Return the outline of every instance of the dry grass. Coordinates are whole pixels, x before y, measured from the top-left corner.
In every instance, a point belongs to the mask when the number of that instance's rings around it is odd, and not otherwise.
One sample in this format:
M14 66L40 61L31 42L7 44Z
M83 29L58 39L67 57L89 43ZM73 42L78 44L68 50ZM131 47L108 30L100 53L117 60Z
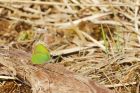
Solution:
M7 29L1 29L5 31L0 31L0 38L1 36L0 44L5 46L6 45L16 48L24 50L30 52L33 44L39 41L45 42L50 49L52 56L61 56L57 58L56 57L55 61L65 65L67 69L69 69L83 75L98 81L99 82L116 91L116 93L139 93L140 69L140 49L139 51L140 43L140 34L139 30L140 24L140 1L138 0L104 0L41 0L22 0L0 0L0 18L8 20L10 25L8 25ZM20 33L24 31L29 37L18 40L14 35L15 35L21 38L23 34ZM105 37L103 37L102 29L104 31ZM26 24L18 24L22 22Z

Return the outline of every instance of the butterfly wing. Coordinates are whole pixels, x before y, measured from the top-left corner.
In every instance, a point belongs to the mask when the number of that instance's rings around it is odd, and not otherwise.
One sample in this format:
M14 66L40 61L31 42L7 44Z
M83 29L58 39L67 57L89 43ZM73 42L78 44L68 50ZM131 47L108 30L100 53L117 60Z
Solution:
M33 64L42 64L50 60L51 58L50 54L48 50L45 46L46 45L41 44L37 44L34 49L32 54L32 58L31 59Z
M32 54L32 58L31 59L33 64L42 64L49 61L51 59L50 55L42 53L35 53L37 54Z

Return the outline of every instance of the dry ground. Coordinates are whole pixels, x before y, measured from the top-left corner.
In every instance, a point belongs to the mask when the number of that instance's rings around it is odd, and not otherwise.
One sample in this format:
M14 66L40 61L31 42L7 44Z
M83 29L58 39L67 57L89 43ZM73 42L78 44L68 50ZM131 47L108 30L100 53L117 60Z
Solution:
M31 53L34 44L41 41L45 43L49 49L53 57L51 63L58 63L63 64L66 68L79 74L95 80L100 83L113 90L117 93L140 93L140 34L139 30L140 24L140 0L33 0L0 0L0 47L13 48Z

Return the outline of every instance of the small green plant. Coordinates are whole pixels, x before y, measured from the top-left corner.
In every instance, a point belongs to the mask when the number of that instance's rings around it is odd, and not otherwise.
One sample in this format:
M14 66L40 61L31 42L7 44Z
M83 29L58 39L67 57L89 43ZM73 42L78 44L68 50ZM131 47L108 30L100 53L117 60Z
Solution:
M20 32L18 37L17 40L18 41L24 41L28 39L28 33L24 31L22 32Z
M103 40L104 40L105 48L106 48L105 53L108 53L109 51L108 47L108 43L105 31L104 30L103 25L101 23L101 28Z

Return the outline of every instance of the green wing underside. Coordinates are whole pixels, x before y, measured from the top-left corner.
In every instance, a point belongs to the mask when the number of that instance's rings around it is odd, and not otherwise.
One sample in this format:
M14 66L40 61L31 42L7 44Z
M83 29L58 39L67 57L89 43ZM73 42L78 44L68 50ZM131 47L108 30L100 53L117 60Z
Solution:
M35 46L34 53L49 53L48 49L42 44L39 44Z
M36 54L32 54L32 58L31 59L34 65L35 64L41 64L45 63L51 59L50 55L45 53L38 53Z

